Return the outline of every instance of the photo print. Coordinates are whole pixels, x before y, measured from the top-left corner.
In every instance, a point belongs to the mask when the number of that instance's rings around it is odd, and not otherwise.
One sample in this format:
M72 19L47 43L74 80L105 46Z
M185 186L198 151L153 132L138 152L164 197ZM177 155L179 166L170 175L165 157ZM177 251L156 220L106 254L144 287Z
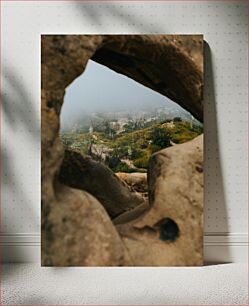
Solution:
M199 266L203 264L203 133L203 35L41 35L41 176L41 231L42 235L41 254L41 266Z

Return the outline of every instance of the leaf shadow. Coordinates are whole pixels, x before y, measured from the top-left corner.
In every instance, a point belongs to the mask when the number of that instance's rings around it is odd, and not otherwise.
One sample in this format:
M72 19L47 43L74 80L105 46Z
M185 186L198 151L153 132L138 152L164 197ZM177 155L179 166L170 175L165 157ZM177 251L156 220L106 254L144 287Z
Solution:
M142 20L137 17L144 17L144 15L139 15L135 14L125 6L117 7L114 3L106 5L101 5L101 8L97 5L77 3L77 0L74 4L77 11L82 13L82 16L87 18L90 23L101 30L103 31L102 16L109 17L113 24L113 28L115 28L115 24L117 21L117 25L124 26L122 25L128 26L132 29L138 34L143 34L141 33L150 34L160 34L166 32L165 26L154 25L156 24L147 19L150 17L148 16L146 20ZM109 27L110 23L109 22L106 23ZM105 34L104 32L100 34Z
M40 127L38 115L31 95L25 87L22 76L10 66L4 67L2 77L3 82L1 95L2 107L2 114L3 121L2 128L3 142L1 148L2 175L3 179L3 193L4 195L3 200L5 201L3 205L7 205L7 201L13 201L8 205L12 205L14 210L24 208L18 208L19 205L25 205L24 216L32 220L31 225L35 227L35 222L37 219L30 194L24 188L25 181L23 181L25 174L21 177L19 175L19 167L25 168L28 164L28 160L22 160L21 156L16 156L20 150L27 150L30 148L39 148L40 140ZM4 216L2 232L6 233L13 231L14 224L20 216L15 214L14 216ZM27 144L27 148L22 145ZM23 220L23 222L27 222L27 220Z

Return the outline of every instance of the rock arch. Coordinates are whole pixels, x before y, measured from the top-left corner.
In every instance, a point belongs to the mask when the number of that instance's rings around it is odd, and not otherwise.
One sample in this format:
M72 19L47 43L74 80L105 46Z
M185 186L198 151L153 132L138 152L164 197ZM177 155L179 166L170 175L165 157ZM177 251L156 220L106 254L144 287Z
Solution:
M41 107L42 119L41 134L42 158L41 163L42 181L42 264L46 266L50 265L73 266L93 265L98 266L109 266L132 265L137 264L136 255L131 255L131 244L127 245L122 235L130 230L120 228L121 237L111 221L105 210L98 200L85 191L77 190L60 183L58 179L60 168L64 155L64 150L58 136L60 124L59 119L66 87L83 72L89 59L93 60L130 77L148 87L168 97L189 111L202 122L203 116L202 94L203 84L203 68L202 57L203 47L202 36L132 35L43 35L41 42ZM188 264L200 263L199 253L193 261L188 257ZM157 265L157 261L153 259L152 263L146 261L141 264ZM177 263L187 264L181 256ZM194 244L193 248L188 251L192 251L198 246ZM197 234L198 245L200 244L200 238ZM159 260L159 264L163 264L163 260Z

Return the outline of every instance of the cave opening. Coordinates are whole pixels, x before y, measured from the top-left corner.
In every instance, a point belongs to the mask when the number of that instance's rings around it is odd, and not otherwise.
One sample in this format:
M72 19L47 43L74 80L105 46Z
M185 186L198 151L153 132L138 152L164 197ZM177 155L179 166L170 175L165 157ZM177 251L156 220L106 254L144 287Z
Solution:
M148 195L147 172L150 156L156 152L179 143L187 141L195 137L202 132L202 128L198 121L189 113L173 101L157 92L129 78L89 59L84 73L80 76L67 88L61 114L61 125L60 138L66 150L73 150L85 156L89 156L94 160L108 167L118 178L126 183L131 190L140 194L146 199ZM82 177L76 166L73 178L71 174L76 158L75 153L64 155L70 157L70 164L62 164L60 178L62 182L72 187L87 190L103 202L103 194L103 186L92 187L96 174L92 173L87 180ZM118 217L119 213L110 210L109 215L113 218Z
M72 187L86 190L103 202L111 196L105 195L110 187L105 185L105 175L101 185L93 187L93 181L102 176L106 170L99 168L89 161L85 163L86 158L90 157L94 161L110 169L121 181L126 183L130 190L140 194L146 200L148 196L147 172L150 155L171 146L188 141L202 133L202 126L194 117L180 106L168 98L122 74L118 73L99 63L89 60L84 73L79 76L66 90L61 116L60 138L66 151L60 174L60 179L63 183ZM106 208L111 218L116 218L124 212ZM85 167L81 171L78 163ZM83 173L88 169L88 177ZM124 220L130 220L128 215ZM118 197L117 201L122 202ZM81 157L75 154L81 154Z
M195 137L201 127L191 114L169 99L153 90L148 88L129 78L89 59L85 72L80 76L67 88L61 115L61 124L60 137L65 147L78 150L105 164L114 172L136 173L146 173L150 155L162 149Z

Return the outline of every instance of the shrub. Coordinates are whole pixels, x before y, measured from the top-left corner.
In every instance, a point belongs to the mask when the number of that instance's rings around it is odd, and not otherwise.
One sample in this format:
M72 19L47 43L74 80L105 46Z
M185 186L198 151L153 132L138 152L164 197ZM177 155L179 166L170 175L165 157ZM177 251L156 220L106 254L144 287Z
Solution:
M182 121L181 117L175 117L173 120L173 122L181 122Z
M115 166L114 172L132 172L129 170L131 170L127 164L123 162L120 162L117 166L116 168Z
M170 135L167 130L164 129L159 127L157 127L153 129L151 136L152 140L152 144L156 145L161 148L165 148L171 146L170 141Z
M114 155L115 156L107 156L106 161L106 163L110 169L111 168L114 172L114 168L115 170L116 168L120 163L121 162L119 158L120 157L118 157Z
M161 148L161 147L157 145L153 144L150 144L148 148L151 154L152 154L162 149Z
M133 149L131 155L131 159L134 160L139 158L142 157L143 154L141 150L139 150Z
M134 166L138 167L139 168L147 168L148 166L148 159L149 159L147 155L142 156L144 157L139 158L134 161Z

